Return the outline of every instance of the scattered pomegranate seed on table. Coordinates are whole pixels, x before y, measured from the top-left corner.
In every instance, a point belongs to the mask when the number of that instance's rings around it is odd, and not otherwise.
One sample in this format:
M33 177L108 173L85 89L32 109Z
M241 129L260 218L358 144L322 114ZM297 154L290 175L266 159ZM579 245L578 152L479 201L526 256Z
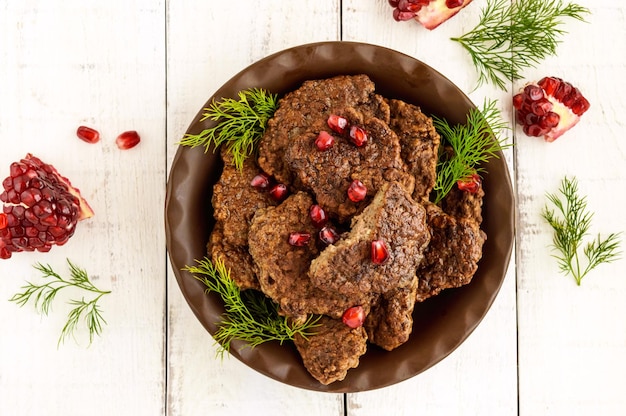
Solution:
M347 309L342 316L342 322L347 326L354 329L362 326L364 322L366 317L365 312L362 306L358 305Z
M479 175L475 173L468 177L457 181L457 187L462 191L468 192L472 194L477 193L481 186L482 180Z
M524 133L529 136L538 137L543 136L546 141L551 142L557 139L579 122L580 118L590 107L588 100L583 96L579 89L575 87L570 83L556 77L544 77L535 84L531 83L525 86L520 93L516 94L513 98L516 122L523 127Z
M371 242L371 259L374 264L382 264L388 259L389 255L388 250L386 244L383 240L375 240Z
M134 131L127 131L120 134L116 139L116 144L119 149L123 150L127 150L132 148L136 146L140 141L140 137L137 132L133 130Z
M3 203L3 211L0 223L0 247L0 258L9 259L13 252L31 251L48 252L52 245L64 245L74 233L77 222L93 216L93 210L82 197L79 190L73 187L68 179L62 176L52 165L46 164L36 157L28 153L25 158L10 165L10 175L2 183L4 190L0 195L0 199Z
M92 144L96 143L100 140L100 136L98 131L89 127L85 126L79 126L76 133L78 138L88 143Z
M358 180L354 180L350 185L347 191L348 197L352 202L359 202L365 199L367 193L367 189L362 182Z
M311 239L311 234L306 232L293 232L289 234L288 242L289 244L296 247L302 247L307 245Z
M330 149L334 144L335 139L332 135L325 131L321 131L318 135L315 141L315 146L316 146L318 150L323 151Z

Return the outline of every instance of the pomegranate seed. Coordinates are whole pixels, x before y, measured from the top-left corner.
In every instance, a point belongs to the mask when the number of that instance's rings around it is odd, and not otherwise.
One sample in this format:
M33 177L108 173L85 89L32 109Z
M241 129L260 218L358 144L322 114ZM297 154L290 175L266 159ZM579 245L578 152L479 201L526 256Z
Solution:
M529 85L524 88L524 93L528 96L531 101L536 101L542 99L544 96L543 90L538 86L534 85Z
M518 110L521 108L524 101L523 95L520 93L513 96L513 104L514 108Z
M447 0L446 2L446 6L450 9L460 7L463 5L463 0Z
M359 202L365 199L367 193L367 189L360 180L353 180L349 187L347 191L348 197L352 202Z
M288 189L286 185L281 183L278 183L271 187L269 191L270 196L276 201L280 202L284 200L288 195Z
M366 317L365 312L362 306L358 305L347 309L342 316L342 322L347 326L354 329L362 326L364 322Z
M332 114L334 115L330 115L327 121L328 126L335 132L340 134L344 134L345 133L349 123L347 119L343 117L336 115Z
M323 151L330 149L334 144L335 139L332 135L325 131L321 131L318 135L315 141L315 146L316 146L318 150Z
M394 20L399 21L407 21L412 19L415 17L415 13L411 12L404 12L399 9L395 8L393 12L393 16Z
M289 234L288 242L290 245L298 247L302 247L307 245L311 239L311 234L306 232L293 232Z
M91 144L97 143L101 139L98 131L86 126L79 126L76 133L79 139Z
M331 245L338 241L340 237L339 233L337 232L335 228L329 225L327 225L321 229L318 234L320 241L326 245Z
M473 194L477 193L481 186L482 181L479 175L475 173L468 177L457 181L457 185L459 190Z
M375 240L371 242L371 259L374 264L382 264L388 259L389 255L388 250L384 241L382 240Z
M368 139L367 134L363 129L357 126L352 126L350 130L350 136L352 143L356 145L358 147L364 146L367 142Z
M257 175L252 179L250 185L258 189L266 189L269 187L270 183L270 178L267 174L263 173L261 173Z
M309 211L309 215L312 222L316 227L321 228L327 223L328 219L327 213L325 211L319 204L315 204L310 207Z
M140 137L136 131L127 131L122 133L117 137L116 142L117 147L122 150L126 150L135 147L140 141Z
M11 165L9 177L2 182L4 190L0 195L0 199L4 204L0 218L0 258L10 258L12 252L29 251L49 251L51 246L64 244L74 233L77 221L93 216L93 211L80 195L79 191L72 186L68 179L61 176L55 168L28 153L24 159Z

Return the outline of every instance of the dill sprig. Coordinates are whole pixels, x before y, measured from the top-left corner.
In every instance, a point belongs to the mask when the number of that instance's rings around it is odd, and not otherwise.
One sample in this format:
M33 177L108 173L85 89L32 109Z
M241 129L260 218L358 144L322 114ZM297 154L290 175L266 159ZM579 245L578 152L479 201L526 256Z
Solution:
M106 322L103 317L98 302L100 298L111 292L99 290L90 280L86 271L78 267L67 258L71 278L65 279L53 270L51 266L38 263L32 266L43 274L42 279L49 279L45 283L39 284L28 282L21 288L25 291L14 295L9 300L16 303L21 307L33 300L36 310L40 313L47 316L51 310L52 304L58 293L64 289L72 287L95 294L93 298L87 301L84 296L79 300L71 299L67 303L74 307L68 314L67 321L63 328L57 345L63 343L68 337L73 336L82 318L86 324L89 332L89 345L96 335L101 336L103 326Z
M238 99L224 98L219 101L214 101L206 108L200 121L211 120L217 122L215 126L204 130L198 134L186 134L179 144L192 147L203 146L207 152L212 144L216 150L219 145L224 144L233 157L233 163L238 169L242 169L244 160L249 156L253 154L257 143L264 133L268 120L273 116L278 104L278 96L263 89L253 88L238 92Z
M203 260L196 260L197 266L187 266L183 269L193 274L195 278L205 285L207 293L214 292L218 294L224 303L225 311L222 321L218 323L218 329L214 335L215 340L219 344L218 355L222 357L224 353L230 351L231 341L236 340L244 341L251 348L268 341L277 341L281 344L289 340L293 340L296 334L306 337L310 336L320 317L310 316L302 323L293 321L286 317L278 314L278 306L263 294L255 290L249 290L241 291L235 282L230 276L230 272L221 260L211 261L205 257Z
M439 203L451 190L459 180L469 177L474 174L484 172L484 168L481 165L493 157L498 157L497 152L509 146L499 137L508 127L507 123L502 119L500 111L496 106L496 102L492 100L486 100L481 109L472 109L468 114L466 124L451 126L446 120L433 116L433 123L441 138L440 154L437 166L437 174L434 188L435 196L434 203ZM451 151L445 151L449 147Z
M560 0L487 0L478 25L468 33L451 39L461 44L469 53L479 75L478 86L488 82L506 91L505 80L515 81L522 78L522 72L525 68L534 67L547 57L555 55L560 39L566 32L562 27L564 18L572 18L584 22L584 15L590 13L587 8L571 3L565 4Z
M583 239L589 231L593 214L587 210L586 197L578 195L578 183L575 177L570 179L566 177L562 180L559 192L565 200L563 202L558 195L548 193L547 198L556 208L558 215L552 210L545 206L542 212L542 216L554 230L553 243L553 249L559 253L553 256L558 260L559 269L565 274L571 274L579 287L583 278L592 270L600 264L613 262L619 258L619 237L620 233L612 233L603 240L599 233L595 239L587 243L583 249L583 253L586 259L585 266L581 261L579 253Z

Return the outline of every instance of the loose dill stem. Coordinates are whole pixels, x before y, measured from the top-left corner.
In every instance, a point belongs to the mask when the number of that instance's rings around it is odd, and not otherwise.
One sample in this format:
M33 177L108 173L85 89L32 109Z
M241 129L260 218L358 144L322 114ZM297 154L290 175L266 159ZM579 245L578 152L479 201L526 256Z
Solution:
M584 22L584 15L590 13L587 8L571 3L564 4L562 0L487 0L487 4L482 11L479 23L473 30L459 37L453 37L452 40L462 45L468 52L479 75L478 86L488 82L506 91L506 80L512 81L521 79L523 69L534 67L547 57L556 55L556 49L566 31L562 29L563 18L572 18Z
M67 259L70 271L70 279L65 279L53 270L51 266L40 263L35 264L34 268L43 274L44 279L53 278L39 285L28 281L22 288L24 292L13 295L9 300L16 303L21 307L25 305L32 299L36 310L43 315L48 315L53 301L61 290L72 287L97 295L87 302L83 296L80 300L71 300L67 303L75 307L68 314L68 319L61 332L58 345L65 341L68 337L73 336L83 316L89 332L89 345L93 342L95 335L101 335L103 326L106 322L98 305L98 301L105 295L111 292L98 289L91 281L86 271L78 267Z
M562 198L555 194L547 193L547 199L556 207L556 212L545 206L542 212L542 216L554 230L552 248L559 253L553 256L557 259L560 271L566 275L571 274L580 287L583 278L592 270L600 264L613 262L619 258L620 233L612 233L603 240L598 233L596 238L584 246L583 253L586 259L586 265L581 261L579 253L584 237L588 235L593 214L587 210L586 197L578 195L578 183L575 177L570 179L566 177L562 180L559 192Z

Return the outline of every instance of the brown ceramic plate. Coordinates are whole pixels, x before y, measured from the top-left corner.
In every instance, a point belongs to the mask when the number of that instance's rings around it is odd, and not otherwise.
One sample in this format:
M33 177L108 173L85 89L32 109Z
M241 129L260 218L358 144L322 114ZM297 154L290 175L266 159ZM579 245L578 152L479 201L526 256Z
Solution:
M415 306L413 333L408 342L390 353L371 346L357 368L350 370L345 380L324 386L311 377L304 367L294 346L290 344L267 343L250 350L235 343L231 353L248 366L278 381L310 390L334 392L355 392L375 389L403 381L420 373L442 360L460 345L478 325L490 307L504 279L512 248L514 208L511 183L505 161L501 155L487 164L483 183L485 192L483 228L488 235L479 269L470 285L457 289L450 290ZM377 92L387 97L401 99L420 106L425 113L444 118L453 123L464 123L467 112L475 106L454 84L427 65L409 56L379 46L346 42L324 42L295 47L269 56L251 65L236 75L218 90L207 102L224 97L236 98L237 92L251 87L262 88L281 95L295 89L305 80L325 78L341 74L367 74L376 84ZM206 329L213 335L224 306L218 296L205 295L204 286L181 269L204 257L206 243L213 225L211 199L213 185L219 178L221 167L218 154L199 148L180 147L174 159L167 186L165 216L167 245L172 265L181 290L194 313ZM201 110L188 128L188 133L197 133L212 125L209 121L200 122Z

